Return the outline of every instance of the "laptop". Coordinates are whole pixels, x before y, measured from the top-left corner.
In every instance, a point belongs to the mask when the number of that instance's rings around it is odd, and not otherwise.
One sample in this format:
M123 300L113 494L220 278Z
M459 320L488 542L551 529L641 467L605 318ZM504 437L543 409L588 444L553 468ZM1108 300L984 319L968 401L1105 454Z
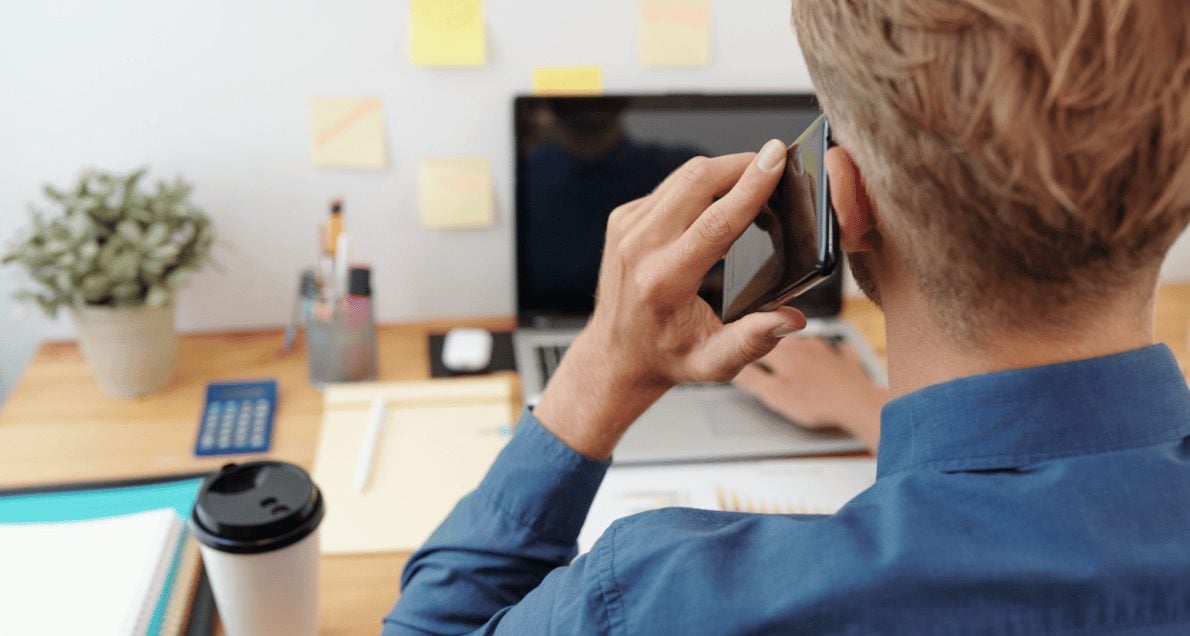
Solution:
M650 193L667 175L691 157L754 150L774 136L790 141L819 116L819 108L812 94L746 95L614 95L594 97L516 97L514 105L515 136L517 316L514 349L526 404L534 405L569 346L592 312L607 216L616 206ZM702 461L839 453L862 450L862 444L839 430L811 430L797 426L730 384L696 384L673 388L635 422L616 449L614 463L623 464ZM848 344L858 351L868 372L877 382L886 383L882 365L853 325L839 317L842 303L842 267L835 275L793 302L809 319L804 335Z

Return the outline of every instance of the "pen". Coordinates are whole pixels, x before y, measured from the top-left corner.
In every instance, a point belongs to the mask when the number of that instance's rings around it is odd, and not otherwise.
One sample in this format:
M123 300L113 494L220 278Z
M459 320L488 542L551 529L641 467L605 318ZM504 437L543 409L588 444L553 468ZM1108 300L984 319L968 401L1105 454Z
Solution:
M372 403L357 462L355 477L355 491L362 493L368 484L371 474L378 440L387 416L387 406L383 399L377 398Z
M332 200L330 214L328 219L328 223L325 250L334 257L338 244L339 237L343 230L342 200L337 198Z
M335 287L336 294L335 301L337 303L348 293L349 275L349 248L350 240L347 232L341 232L337 238L336 249L334 253L334 265Z
M295 298L292 313L284 334L283 350L287 352L291 351L295 343L297 330L301 315L302 309L302 298L299 291L299 295Z
M318 267L318 277L320 282L318 303L315 308L315 317L324 322L330 322L334 319L335 305L338 292L335 284L334 259L329 253L325 253L320 256Z
M312 317L318 294L317 274L313 268L305 268L301 272L298 292L292 314L284 336L284 351L291 351L295 343L298 328L306 329Z

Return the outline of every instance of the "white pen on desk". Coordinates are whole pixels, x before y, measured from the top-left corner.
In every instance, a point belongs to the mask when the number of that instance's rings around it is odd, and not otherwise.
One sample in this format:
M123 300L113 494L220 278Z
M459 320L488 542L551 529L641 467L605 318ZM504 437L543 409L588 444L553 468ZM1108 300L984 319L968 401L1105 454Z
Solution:
M378 398L372 402L368 420L361 443L360 451L357 461L355 477L355 491L362 493L366 488L370 478L375 457L376 449L387 415L387 406L385 400Z

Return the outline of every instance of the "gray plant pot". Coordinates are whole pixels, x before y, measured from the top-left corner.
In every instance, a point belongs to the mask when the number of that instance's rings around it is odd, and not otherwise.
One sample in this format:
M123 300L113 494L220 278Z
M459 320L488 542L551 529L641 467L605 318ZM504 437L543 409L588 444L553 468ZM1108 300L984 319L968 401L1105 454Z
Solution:
M112 396L128 398L144 395L160 389L170 382L176 347L176 334L174 326L174 306L170 304L161 307L145 306L129 308L112 308L96 306L74 307L71 311L77 328L79 345L88 364L104 391Z

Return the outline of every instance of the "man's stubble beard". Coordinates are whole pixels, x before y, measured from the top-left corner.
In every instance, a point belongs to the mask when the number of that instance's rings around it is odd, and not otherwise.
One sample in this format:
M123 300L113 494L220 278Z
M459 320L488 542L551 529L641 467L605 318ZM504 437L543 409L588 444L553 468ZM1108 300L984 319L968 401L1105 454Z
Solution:
M863 294L875 303L878 307L882 307L879 291L870 263L870 255L865 253L853 253L846 256L853 277Z

